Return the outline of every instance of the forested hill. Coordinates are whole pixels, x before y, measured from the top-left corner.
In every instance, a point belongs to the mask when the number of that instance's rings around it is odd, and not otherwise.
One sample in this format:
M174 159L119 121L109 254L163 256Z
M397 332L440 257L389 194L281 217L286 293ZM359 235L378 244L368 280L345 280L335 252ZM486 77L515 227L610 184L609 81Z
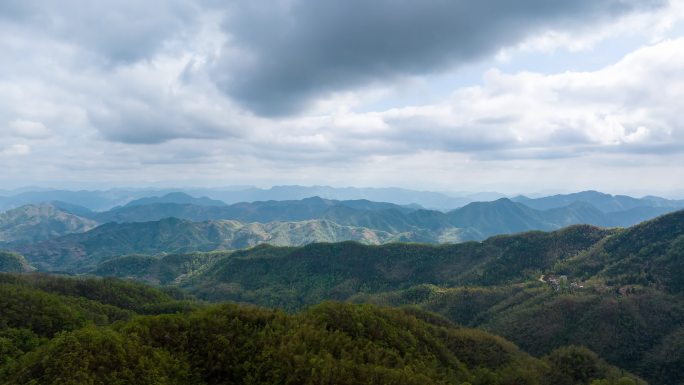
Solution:
M265 223L279 221L329 220L344 226L362 227L394 233L423 231L431 234L436 242L440 235L454 229L461 229L461 236L452 240L480 240L493 235L533 230L552 230L573 224L589 224L606 227L629 226L676 209L675 205L661 205L628 206L623 210L603 211L587 202L577 201L564 206L541 210L503 198L495 201L471 203L461 208L445 212L364 200L340 201L312 197L296 201L272 201L241 203L225 206L211 206L186 203L157 202L146 204L135 204L92 215L91 218L101 223L112 222L138 222L155 221L170 217L196 221L219 220L234 220L246 223L253 222Z
M97 222L62 209L53 204L46 203L27 205L15 209L0 213L0 243L19 243L36 242L57 237L68 234L84 232L97 226Z
M177 252L209 251L244 248L263 243L272 243L278 245L302 245L317 242L336 242L344 240L352 240L365 243L378 244L402 239L384 231L340 225L326 220L318 220L294 222L276 222L265 224L257 223L245 224L235 221L217 221L195 222L173 218L168 218L160 221L122 224L110 223L84 233L68 235L47 241L14 247L17 251L26 256L34 265L42 270L84 272L95 267L102 260L113 257L130 254L152 254Z
M16 253L0 250L0 272L25 272L32 271L33 267L29 265L29 264L23 256Z
M484 203L473 203L455 211L445 213L370 201L331 201L317 198L291 202L260 202L220 207L185 204L137 204L123 208L138 218L126 223L108 223L86 232L65 235L45 240L48 235L87 229L93 222L89 219L74 222L73 218L79 217L55 206L50 206L55 218L32 219L25 224L12 223L5 232L14 241L4 246L26 256L31 263L42 270L85 271L92 268L103 259L129 254L148 254L239 249L265 243L280 246L298 246L319 242L357 241L366 244L383 244L395 242L444 243L456 243L471 240L482 240L495 234L521 232L533 230L554 230L577 223L588 223L608 227L633 223L668 208L653 207L644 212L637 210L604 213L585 203L575 203L563 208L539 211L505 199ZM204 216L238 218L195 222L188 219L179 219L188 216L197 219ZM148 222L136 222L149 214L155 218L161 216L165 218ZM253 220L272 222L243 222Z
M656 384L681 383L684 379L684 301L681 270L684 257L684 210L626 229L607 230L590 226L572 226L556 232L534 232L493 237L483 242L469 242L453 245L396 244L370 246L350 242L289 247L260 246L245 250L207 256L201 260L202 253L157 257L123 257L104 262L98 267L97 274L113 274L153 282L163 277L156 273L165 270L164 280L205 299L245 302L294 311L329 299L397 306L411 305L439 313L457 323L484 329L504 336L535 355L545 355L557 348L573 343L587 346L615 365L631 369Z
M207 305L179 300L160 290L114 280L89 280L40 276L13 276L0 274L0 371L0 385L40 384L248 384L455 384L586 384L600 380L602 384L636 384L645 382L622 370L611 366L589 350L572 346L560 348L539 359L522 352L512 343L486 332L457 326L436 315L415 309L392 309L366 305L324 303L293 315L287 315L281 311L234 305Z
M218 261L192 284L193 291L205 298L255 302L264 305L295 308L328 299L346 299L359 292L378 292L400 289L423 283L451 286L464 285L490 285L524 281L552 268L556 263L585 251L612 232L589 226L575 226L552 233L536 232L491 238L483 242L470 242L453 245L430 245L398 243L378 246L368 246L353 242L312 244L299 248L282 248L266 246L235 252Z

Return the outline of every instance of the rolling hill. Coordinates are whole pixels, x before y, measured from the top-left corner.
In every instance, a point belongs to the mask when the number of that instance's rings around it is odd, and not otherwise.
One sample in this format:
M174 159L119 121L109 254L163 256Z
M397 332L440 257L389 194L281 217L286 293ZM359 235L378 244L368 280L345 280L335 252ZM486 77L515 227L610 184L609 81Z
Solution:
M91 268L101 259L130 254L148 254L239 249L265 243L278 246L298 246L319 242L357 241L366 244L383 244L391 242L456 243L472 240L482 240L501 233L516 233L534 230L556 230L575 223L595 223L600 226L611 227L625 224L616 222L614 217L625 213L603 213L585 203L576 203L564 208L539 211L507 199L481 203L472 203L460 209L445 213L367 201L332 201L319 198L310 198L299 201L245 203L223 207L168 203L158 203L126 207L99 214L124 219L119 215L125 212L128 220L121 223L111 222L89 231L30 243L18 244L12 248L25 255L39 269L78 271ZM49 238L47 234L36 230L51 229L53 236L59 234L49 224L58 222L65 217L73 223L93 225L91 221L51 206L45 216L27 218L28 224L39 222L32 226L14 226L14 240L20 239L19 234L38 240ZM62 231L75 232L82 228L61 226ZM159 216L166 218L142 223L137 221ZM205 220L206 217L220 218L231 217L236 219ZM628 224L639 217L629 215ZM32 206L25 206L23 210L31 212ZM643 215L650 218L651 211Z
M588 347L615 365L631 369L656 384L681 383L684 379L684 356L675 353L684 351L684 298L682 290L682 262L684 258L684 210L625 229L608 230L584 225L576 225L553 232L533 232L492 237L482 242L467 242L453 245L395 244L372 246L351 242L306 245L302 247L275 247L266 245L219 255L195 274L177 279L172 275L165 280L201 298L215 301L228 300L286 309L294 311L329 299L397 306L414 306L440 314L457 323L486 330L510 339L527 351L540 356L569 344L580 344ZM102 263L100 273L146 280L144 274L117 274L111 267L124 271L128 262L123 258ZM174 256L178 262L198 255Z
M17 273L28 272L34 270L26 260L23 256L16 253L0 250L0 272L13 273Z
M352 212L382 211L394 209L402 213L414 211L416 209L382 202L361 201L337 201L324 199L316 197L291 201L263 201L238 203L228 206L197 205L190 203L164 202L138 203L100 213L95 217L100 223L115 222L138 222L153 221L169 217L198 221L226 219L248 222L298 221L316 219L326 219L326 213L337 208L345 208Z
M275 222L266 224L256 223L245 224L235 221L218 221L192 222L171 217L160 221L128 223L119 224L113 223L106 224L84 233L72 234L46 241L15 247L21 252L37 267L42 270L85 271L92 268L102 259L130 254L149 254L236 249L248 247L263 243L269 243L277 245L300 245L316 242L335 242L341 240L354 240L365 243L377 244L388 242L395 236L385 232L339 225L328 221Z
M567 206L543 211L530 208L505 198L490 202L476 202L446 213L435 211L362 200L352 201L337 201L315 197L294 201L273 201L241 203L223 207L200 206L189 204L161 203L120 208L98 214L95 218L101 223L112 222L137 222L154 221L169 217L198 221L215 220L234 220L242 222L255 222L329 220L344 226L362 227L394 233L411 232L430 232L434 242L438 242L441 234L459 228L461 237L449 241L481 240L493 235L536 230L555 230L573 224L588 224L606 227L626 227L674 210L670 207L639 207L621 211L605 213L587 203L575 202Z
M211 305L179 300L171 294L157 289L110 279L78 279L38 275L24 276L0 274L0 337L0 384L141 384L217 384L221 383L356 384L509 384L528 383L541 385L587 383L598 379L610 384L634 384L642 381L628 372L610 365L588 349L569 346L558 349L541 358L532 357L507 340L483 331L458 326L436 315L415 309L393 309L367 305L324 303L290 316L280 311L231 304Z
M604 227L626 227L674 210L671 200L666 204L654 198L636 199L590 192L561 197L563 203L571 202L566 206L541 210L504 198L489 202L476 202L448 212L427 210L415 205L403 206L390 203L361 200L338 201L314 197L300 200L243 202L229 205L207 198L197 198L181 193L139 199L107 211L95 212L81 206L61 201L38 205L28 205L0 214L0 243L34 243L73 233L81 233L97 225L111 223L156 222L170 217L197 222L229 220L247 224L257 222L271 228L282 226L275 224L314 221L335 223L328 226L363 228L367 234L377 233L377 241L368 239L368 243L399 241L438 243L450 243L485 239L490 236L536 230L551 231L575 224L588 224ZM324 235L331 230L319 231L317 226L312 226L308 238L300 231L288 244L288 236L265 236L255 243L246 242L242 245L270 242L280 245L300 245L299 238L307 238L310 242L323 241L363 240L351 234L347 237ZM661 203L655 206L636 206L620 211L605 212L579 199L586 196L604 199L634 202L656 201ZM256 230L258 232L277 232L282 235L284 230ZM629 207L625 202L620 208ZM308 227L301 225L302 230Z
M0 243L23 243L36 242L65 235L65 234L83 232L91 229L97 226L96 222L63 210L52 204L40 204L38 205L26 205L15 209L0 213Z

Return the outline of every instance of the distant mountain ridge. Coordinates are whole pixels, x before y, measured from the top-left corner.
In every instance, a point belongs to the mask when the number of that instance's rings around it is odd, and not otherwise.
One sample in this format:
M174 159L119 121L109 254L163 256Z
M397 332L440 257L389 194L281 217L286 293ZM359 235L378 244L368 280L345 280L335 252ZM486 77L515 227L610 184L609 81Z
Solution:
M575 224L589 224L606 227L622 227L629 226L665 213L673 211L677 208L674 204L651 207L645 206L630 208L624 211L605 212L586 202L576 201L567 206L545 210L533 209L527 205L504 198L489 202L475 202L445 213L438 211L365 200L339 201L312 197L299 200L246 202L223 206L200 206L191 204L161 203L127 206L100 213L95 213L91 218L101 223L112 222L124 223L154 221L169 217L198 221L217 220L230 220L265 223L277 221L329 220L345 226L363 227L395 233L414 231L440 232L452 228L462 229L462 238L453 240L480 240L492 235L533 230L552 230Z
M158 189L132 189L86 190L76 191L32 188L15 191L5 191L0 198L0 210L15 208L22 205L56 201L83 206L93 211L106 211L118 206L123 206L135 200L168 194L182 193L197 197L198 196L231 204L243 202L297 200L317 196L334 200L364 200L388 202L400 205L408 205L417 204L421 206L434 209L447 210L462 206L473 201L496 199L504 195L496 193L479 193L454 196L438 192L420 191L398 188L357 188L353 187L339 188L327 186L275 186L268 189L249 187L239 187L223 189L194 188ZM193 203L176 201L172 203Z
M371 244L379 244L388 242L394 239L396 235L381 231L345 226L324 220L318 220L294 222L251 223L245 224L235 221L217 221L195 222L173 218L168 218L158 221L117 224L109 223L84 233L72 234L46 241L15 247L21 252L37 267L43 270L86 271L103 259L130 254L149 254L238 249L265 243L284 246L301 245L317 242L335 242L350 240Z
M670 200L658 197L648 196L641 198L635 198L623 195L612 195L603 193L596 191L590 190L569 194L561 194L539 198L530 198L523 196L518 196L510 199L516 202L522 203L529 207L539 210L546 210L564 207L578 202L590 204L596 208L606 213L629 210L644 207L677 208L684 207L684 200Z
M298 200L316 196L332 200L366 200L380 202L387 202L403 206L415 204L425 208L446 211L461 207L473 202L490 201L505 197L505 195L496 192L478 193L445 193L430 191L421 191L399 188L371 188L289 185L291 186L276 186L266 189L245 186L225 188L161 188L90 190L77 191L33 188L0 192L0 210L15 208L22 205L56 201L85 207L93 211L106 211L118 206L124 206L133 201L153 197L173 196L180 193L195 197L201 197L230 204L244 202ZM543 198L531 198L520 196L511 199L537 209L557 208L579 201L587 202L606 212L638 206L658 207L663 206L670 206L684 207L684 201L670 200L652 196L634 198L618 195L614 196L593 191L586 191L578 193L557 195ZM170 199L165 203L198 203Z
M60 202L41 206L27 206L3 213L13 221L5 221L4 242L27 256L33 263L33 258L45 258L40 268L59 269L63 264L59 258L64 258L70 268L81 255L108 257L125 254L236 249L264 243L286 246L297 246L309 243L353 240L369 244L382 244L390 242L453 243L473 240L482 240L495 235L538 230L551 231L575 224L588 224L604 227L627 227L673 210L669 207L635 207L625 211L603 212L588 203L575 202L565 207L543 210L537 210L505 198L490 202L476 202L446 213L437 211L364 200L338 201L315 197L294 201L267 201L218 206L171 203L134 204L99 213ZM107 249L109 254L99 255L98 249ZM84 234L99 223L108 223ZM71 213L77 211L88 218ZM138 234L130 234L133 228ZM139 238L144 233L148 238Z
M268 201L246 202L220 206L208 206L185 203L174 203L156 202L149 204L141 204L129 205L100 213L96 213L91 217L102 223L111 222L133 222L152 221L172 217L197 221L229 219L250 222L294 221L316 219L325 219L325 214L331 209L342 206L353 211L367 211L396 210L403 213L415 211L417 209L383 202L374 202L365 200L343 201L330 200L317 197L312 197L299 200L285 201Z
M201 197L197 198L182 192L173 192L162 196L145 197L128 202L124 207L130 207L164 203L189 204L200 206L207 206L211 207L216 206L227 206L225 202L219 200L211 199L207 197Z
M35 242L57 237L72 233L84 232L98 226L97 222L63 210L53 204L47 203L33 205L26 205L19 208L0 213L0 243L20 243Z

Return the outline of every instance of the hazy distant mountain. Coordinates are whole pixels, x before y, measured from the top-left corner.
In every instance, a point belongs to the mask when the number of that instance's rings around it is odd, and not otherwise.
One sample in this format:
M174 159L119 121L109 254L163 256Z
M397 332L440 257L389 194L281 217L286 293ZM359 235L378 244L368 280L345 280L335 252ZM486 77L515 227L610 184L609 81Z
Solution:
M295 186L277 186L267 189L254 188L237 191L202 190L196 191L215 199L219 199L230 204L231 203L276 200L298 200L316 196L333 200L358 200L362 199L381 202L387 202L402 205L417 204L426 208L445 210L460 207L477 199L466 197L453 197L439 192L419 191L397 188L359 188L351 187L339 188L327 186Z
M505 198L490 202L476 202L446 213L366 200L338 201L313 197L295 201L278 201L246 202L220 207L211 207L186 204L162 203L144 205L128 206L97 214L94 218L101 222L137 222L152 221L173 217L195 221L218 220L234 220L245 222L301 221L305 220L326 219L342 225L371 228L394 233L425 230L437 232L450 228L461 228L469 234L466 239L483 239L491 235L532 230L551 230L574 224L584 223L607 227L628 226L673 210L667 207L640 207L624 211L605 213L588 203L576 202L564 207L547 210L537 210Z
M425 208L446 211L462 207L470 203L484 201L492 201L505 196L496 192L476 193L457 193L449 194L437 192L411 190L399 188L358 188L352 187L340 188L325 186L298 186L277 186L267 189L251 187L238 187L222 189L196 188L154 189L114 189L98 191L73 191L32 188L13 191L5 191L0 198L0 210L18 207L25 204L59 201L68 204L78 205L94 211L105 211L117 206L124 206L132 202L137 205L152 203L189 203L199 205L219 205L246 202L299 200L317 196L325 199L342 201L361 200L392 203L400 206L415 205ZM511 200L539 210L545 210L567 206L575 202L590 203L603 212L621 211L642 206L679 208L684 206L684 201L671 200L650 196L639 198L617 195L615 196L594 191L585 191L580 193L556 195L542 198L515 197Z
M56 201L79 205L95 211L105 211L117 206L123 206L134 200L150 197L154 197L181 192L196 197L205 197L230 204L243 202L297 200L317 196L334 200L364 200L386 202L402 205L416 204L427 208L447 210L459 207L474 201L503 196L497 193L489 193L466 195L459 197L453 197L439 192L419 191L397 188L338 188L326 186L277 186L267 189L251 187L238 187L223 189L189 188L163 189L118 189L87 191L75 191L44 189L24 189L10 192L6 191L0 199L0 210L17 207L26 204ZM195 201L181 201L173 199L155 201L159 203L199 203ZM144 203L152 203L153 199Z
M561 227L550 220L541 212L520 204L513 202L505 198L492 202L480 202L468 204L462 208L454 210L448 213L449 222L456 227L469 228L477 231L478 239L483 239L492 235L507 233L513 233L531 230L553 230Z
M123 205L135 199L160 194L159 190L151 190L147 189L135 190L115 189L100 191L91 191L85 190L75 191L61 190L44 189L32 191L22 191L10 196L6 196L3 200L0 200L0 209L6 209L15 208L27 204L33 204L57 201L67 204L76 205L95 211L109 210L113 207Z
M133 222L154 221L169 217L198 221L227 219L249 222L295 221L327 218L325 213L337 207L343 207L353 212L364 211L374 211L394 209L403 214L417 210L414 208L395 205L390 203L374 202L365 200L347 201L337 201L324 199L316 197L291 201L264 201L236 203L229 206L204 206L192 204L168 203L137 204L129 205L98 214L94 217L101 223L112 222Z
M97 222L71 213L63 210L52 204L40 204L36 205L26 205L15 209L0 213L0 243L12 243L35 242L60 236L71 233L83 232L91 229L97 226Z
M174 192L161 196L147 197L134 200L126 204L125 207L129 207L163 203L187 204L191 204L199 206L226 206L227 204L222 201L203 197L197 198L182 192Z
M376 230L343 226L325 220L294 222L276 222L264 224L256 223L245 224L235 221L217 221L195 222L171 218L160 221L122 224L112 223L106 224L84 233L68 235L50 240L15 248L23 254L37 267L48 270L84 271L93 267L102 259L116 256L140 253L144 254L171 253L194 251L204 251L243 248L263 243L278 245L300 245L318 242L337 242L345 240L352 240L369 244L379 244L388 242L394 238L393 234Z
M613 195L602 193L595 191L585 191L571 194L562 194L539 198L530 198L523 196L512 198L513 201L522 203L529 207L540 210L546 210L563 207L579 202L583 203L587 203L606 213L624 211L641 207L680 208L684 208L684 201L670 200L658 197L649 196L641 198L637 198L621 195Z
M533 209L505 198L492 202L473 203L447 213L428 210L416 210L392 206L382 203L356 201L348 206L341 202L315 198L296 201L246 203L221 207L169 204L155 204L120 208L111 213L129 213L126 223L109 223L82 234L73 234L34 244L15 247L36 266L44 269L75 270L80 271L103 258L137 253L152 254L163 252L204 251L242 248L264 243L285 246L295 246L318 242L334 242L353 240L368 244L382 244L391 242L456 243L469 240L482 240L493 235L523 232L533 230L556 230L571 224L591 224L604 227L627 226L657 215L664 208L652 208L613 213L605 213L586 203L575 203L566 207L543 211ZM137 222L133 216L145 216L178 213L183 210L187 217L199 216L200 221L170 218L147 222ZM207 220L201 216L214 216L225 215L221 220ZM350 206L370 209L357 209Z
M389 234L378 237L382 243L391 240L416 241L431 243L447 243L471 240L482 240L492 235L514 233L532 230L554 230L573 224L589 224L606 227L626 227L674 210L663 203L652 207L640 206L621 211L603 212L589 203L576 201L566 206L547 210L538 210L505 198L490 202L476 202L446 213L439 211L366 200L337 201L315 197L299 200L246 202L229 205L211 206L216 201L206 198L196 198L180 193L175 193L166 196L137 200L125 206L102 212L93 212L88 209L77 205L61 202L36 206L28 206L2 214L0 225L0 242L35 242L71 233L83 232L99 224L112 222L123 223L160 221L166 218L175 218L197 222L217 220L230 220L242 223L258 223L317 221L327 221L341 227L365 228L372 233L380 232ZM310 241L338 240L338 237L321 237L320 232L309 236ZM196 202L201 204L181 203L161 203L167 201ZM301 244L298 240L283 244ZM301 234L304 226L296 238L305 239Z

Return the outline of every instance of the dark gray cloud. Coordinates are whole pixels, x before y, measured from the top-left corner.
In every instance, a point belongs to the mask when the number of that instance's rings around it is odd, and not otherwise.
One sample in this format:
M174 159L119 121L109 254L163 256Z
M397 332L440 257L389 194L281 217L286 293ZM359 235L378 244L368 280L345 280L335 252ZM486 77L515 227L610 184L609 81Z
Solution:
M211 113L210 109L197 111L189 111L180 103L169 103L162 100L151 99L143 100L127 99L122 96L119 100L109 100L104 104L93 107L88 111L88 117L90 121L106 139L123 143L140 144L156 144L179 138L206 139L228 138L238 136L239 132L230 116L220 113Z
M276 2L241 1L232 6L224 28L231 37L225 54L218 62L213 72L214 79L226 93L254 112L265 115L280 115L293 113L305 107L309 101L332 92L409 75L419 75L437 71L479 58L515 43L535 32L546 28L561 29L619 16L635 10L662 6L665 1L593 0L558 1L538 0L484 0L478 1L448 0L405 1L397 0L297 0Z
M201 10L194 2L186 0L147 1L125 0L103 0L95 1L73 0L2 0L0 4L0 20L17 24L33 33L46 35L75 44L99 55L107 63L128 63L151 57L166 40L173 36L183 34L187 28L191 28Z

